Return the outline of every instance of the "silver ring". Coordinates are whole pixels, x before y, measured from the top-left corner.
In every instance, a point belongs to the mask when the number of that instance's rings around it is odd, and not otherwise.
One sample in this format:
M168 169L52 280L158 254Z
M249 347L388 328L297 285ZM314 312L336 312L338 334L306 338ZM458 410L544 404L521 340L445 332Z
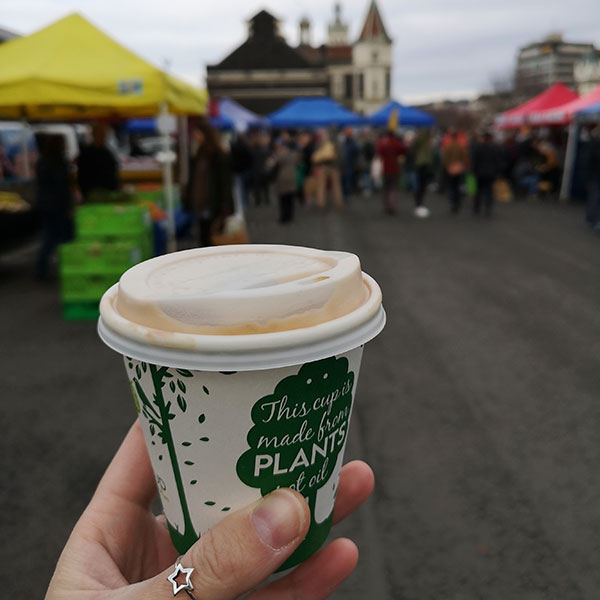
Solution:
M180 555L175 562L173 572L166 578L173 585L173 596L175 596L181 591L185 592L191 600L197 600L191 591L194 589L191 580L191 576L195 568L186 568L182 566L180 561L182 557ZM180 584L176 581L180 574L185 574L185 584Z

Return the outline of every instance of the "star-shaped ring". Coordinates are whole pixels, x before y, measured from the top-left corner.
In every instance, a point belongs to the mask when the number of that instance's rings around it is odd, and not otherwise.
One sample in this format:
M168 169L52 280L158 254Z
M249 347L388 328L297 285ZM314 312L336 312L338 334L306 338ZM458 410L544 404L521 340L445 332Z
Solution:
M173 585L173 596L175 596L181 591L185 591L190 598L194 598L190 591L193 590L193 585L191 581L191 576L195 568L186 568L181 565L180 561L181 557L178 557L175 563L173 572L166 578ZM185 574L185 583L180 585L177 580L180 574Z

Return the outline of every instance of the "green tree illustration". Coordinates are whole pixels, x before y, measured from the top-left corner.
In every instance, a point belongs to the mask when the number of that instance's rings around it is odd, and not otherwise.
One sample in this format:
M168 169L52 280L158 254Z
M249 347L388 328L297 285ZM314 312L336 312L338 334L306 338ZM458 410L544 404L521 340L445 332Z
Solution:
M279 487L293 487L306 498L311 509L313 521L306 539L280 569L286 569L296 564L314 552L326 538L330 529L332 512L324 522L317 524L314 519L314 509L318 490L329 481L347 436L355 376L353 372L348 370L348 361L344 356L338 359L332 357L303 365L297 375L288 376L277 384L273 393L263 397L254 404L250 415L254 424L247 436L249 448L239 459L236 466L237 474L243 482L252 487L259 488L263 496Z
M352 398L354 374L348 371L348 362L346 358L330 358L303 365L297 375L287 377L277 384L274 393L260 399L253 407L251 416L254 424L247 436L249 448L239 459L237 465L238 476L248 485L259 488L263 496L276 488L292 486L298 479L299 472L304 471L305 489L299 490L312 501L318 488L330 477L346 436ZM261 468L261 458L268 455L274 458L267 468ZM309 486L311 478L318 475L320 485ZM319 440L319 428L324 431ZM262 465L270 460L262 458ZM297 460L297 468L292 467Z
M184 378L194 377L190 371L183 369L174 369L179 377L174 377L172 371L166 367L161 367L151 364L142 362L135 365L135 375L132 380L132 385L135 390L136 406L139 413L147 420L154 444L156 439L167 447L168 454L172 467L178 495L184 519L184 531L182 532L175 528L169 523L171 538L177 550L183 554L197 540L198 536L194 529L185 492L180 466L178 462L170 422L177 416L171 411L172 405L171 401L164 401L163 388L168 384L172 393L176 394L177 404L183 414L187 409L187 403L184 395L187 389ZM151 402L144 391L140 383L143 375L149 371L154 389ZM133 364L131 360L128 365L133 369ZM185 464L193 464L190 460ZM158 460L162 460L161 454Z

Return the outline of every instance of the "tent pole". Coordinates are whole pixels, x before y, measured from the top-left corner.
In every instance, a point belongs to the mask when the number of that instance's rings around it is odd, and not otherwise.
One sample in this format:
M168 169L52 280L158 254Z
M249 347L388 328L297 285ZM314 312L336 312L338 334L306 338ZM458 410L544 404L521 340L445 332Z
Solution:
M31 175L29 165L28 139L27 132L27 122L24 114L21 119L22 128L21 137L21 146L23 162L23 176L25 179L29 179Z
M189 179L189 150L188 127L188 120L187 116L180 116L178 119L179 161L179 185L181 195L184 191Z
M176 234L174 208L173 186L172 167L172 159L169 136L166 126L164 126L161 131L163 160L162 159L163 184L167 208L167 251L172 252L176 251ZM160 108L160 115L165 122L169 114L167 104L163 101Z
M569 128L567 145L560 192L559 196L559 200L565 202L570 198L572 179L574 167L577 142L579 135L579 125L574 118Z

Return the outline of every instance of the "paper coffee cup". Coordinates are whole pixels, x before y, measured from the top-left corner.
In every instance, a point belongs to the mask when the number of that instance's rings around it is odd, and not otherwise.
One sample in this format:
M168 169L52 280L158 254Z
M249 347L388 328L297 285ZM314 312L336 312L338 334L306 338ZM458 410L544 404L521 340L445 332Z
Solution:
M131 312L119 310L119 295L136 295L131 282L139 286L139 277L122 278L121 283L108 290L102 301L98 332L107 345L122 353L172 539L177 550L182 553L230 512L241 508L279 487L293 487L307 499L312 521L306 539L281 568L292 567L318 550L329 533L364 344L380 332L386 322L378 286L371 278L361 272L360 280L367 292L352 312L297 329L269 331L274 326L264 319L255 319L266 332L247 334L210 334L181 331L189 326L169 323L170 331L131 321ZM162 269L177 269L181 259L202 262L202 257L219 258L247 253L269 262L271 255L331 256L335 259L325 271L330 279L336 279L335 264L353 255L281 246L246 246L247 250L221 248L178 253L147 261L142 280ZM284 300L287 292L270 288L285 287L290 281L279 284L261 273L261 286L257 289L254 277L240 285L258 295L254 307L269 303L255 290ZM152 301L152 306L139 311L146 314L161 305L172 320L171 298ZM315 272L305 275L306 265L300 265L298 281L315 281ZM244 298L246 314L251 314L253 299ZM210 319L219 322L224 316L216 309ZM231 284L218 277L220 291ZM239 293L239 285L227 290L229 296ZM188 281L185 268L177 276ZM312 312L319 303L309 303ZM159 317L151 321L164 325ZM276 309L268 310L270 319ZM323 297L331 297L331 288ZM228 303L219 297L219 305Z

